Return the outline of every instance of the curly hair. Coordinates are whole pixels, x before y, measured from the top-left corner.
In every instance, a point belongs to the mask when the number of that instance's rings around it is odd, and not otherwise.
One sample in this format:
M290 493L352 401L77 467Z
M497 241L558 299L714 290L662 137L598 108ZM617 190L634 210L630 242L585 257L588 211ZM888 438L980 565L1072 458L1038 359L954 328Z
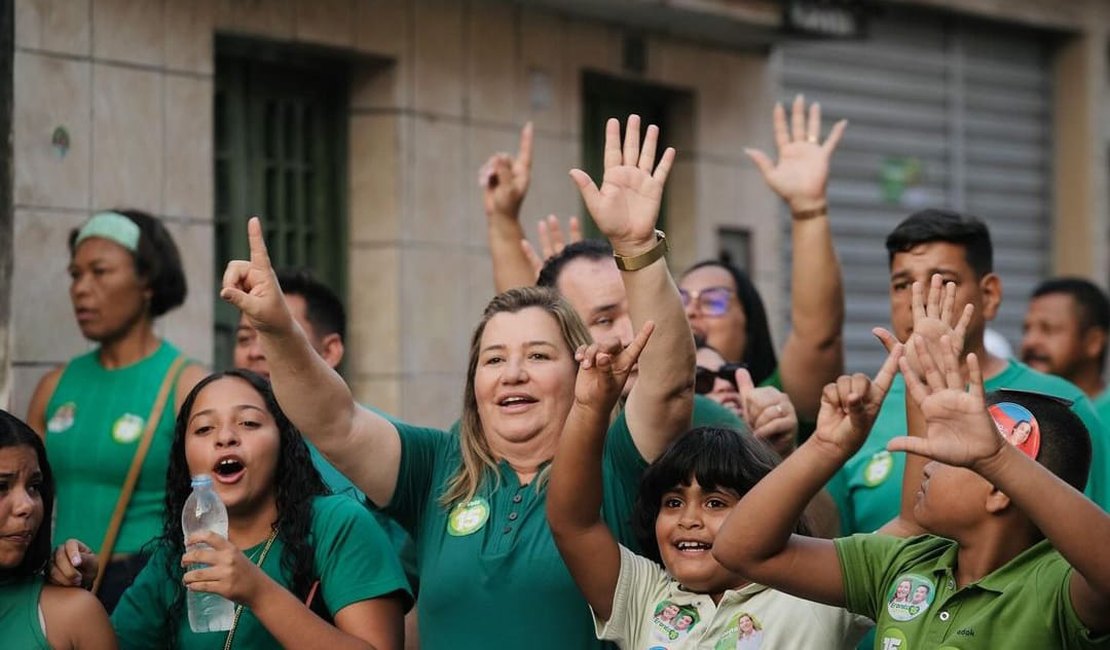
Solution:
M218 380L233 377L246 382L262 396L279 432L280 444L275 476L278 519L275 525L277 537L283 544L281 563L283 573L292 577L291 590L301 601L305 599L317 574L315 565L311 527L314 497L330 493L312 462L309 450L301 435L280 408L267 380L247 370L235 369L212 374L198 383L184 401L177 417L167 473L163 533L150 543L165 551L166 573L174 579L176 593L166 621L171 647L176 645L176 624L183 616L186 590L181 581L185 572L178 561L185 550L181 517L185 501L191 493L191 477L185 454L185 441L188 421L197 397L204 388Z

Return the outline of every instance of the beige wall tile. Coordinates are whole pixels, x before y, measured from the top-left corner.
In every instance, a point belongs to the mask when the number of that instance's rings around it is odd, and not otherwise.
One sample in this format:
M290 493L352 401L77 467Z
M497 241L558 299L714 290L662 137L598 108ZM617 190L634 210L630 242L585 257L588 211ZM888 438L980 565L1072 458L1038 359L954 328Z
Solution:
M414 8L416 4L410 0L355 0L355 48L361 51L397 58L408 58L411 52Z
M214 67L213 34L216 15L215 0L168 0L165 4L164 14L165 66L173 70L180 70L204 74L212 74Z
M163 214L204 219L211 219L214 205L213 172L213 80L166 75L164 79L166 130L164 153L165 166Z
M523 118L534 120L538 129L559 133L569 130L570 115L566 105L573 97L569 87L577 78L575 71L566 69L562 62L567 53L567 31L565 22L560 16L539 12L523 12L520 23L520 65L517 71L516 96L517 113Z
M490 257L487 249L468 251L463 261L466 266L466 276L469 281L464 309L459 321L460 327L459 335L469 344L469 338L480 319L486 305L495 295Z
M16 362L60 363L88 349L88 345L77 327L69 297L68 256L67 242L70 231L83 223L87 215L70 212L37 211L16 209L14 223L15 254L12 281L12 358Z
M401 187L403 152L401 147L402 127L407 121L396 114L351 115L349 126L348 199L349 225L349 240L354 243L395 241L400 238Z
M34 391L42 377L48 372L53 369L53 365L33 365L29 366L17 365L11 368L11 388L9 405L3 408L22 419L26 416Z
M355 0L296 0L295 9L295 33L297 40L340 47L351 47L355 40L355 23L354 18Z
M14 113L13 117L14 199L16 204L86 209L89 205L90 190L91 132L90 112L91 96L91 67L90 63L33 54L16 52L14 59ZM52 136L58 126L68 131L69 149L63 158L52 145Z
M365 377L360 376L347 380L355 399L361 404L378 409L392 416L399 417L402 410L401 403L402 380L398 377L394 378L385 378L373 376Z
M349 271L347 311L348 315L348 334L346 368L351 377L362 377L371 375L398 373L402 371L401 345L402 331L401 318L401 298L411 299L420 295L401 292L400 266L401 252L396 248L368 248L355 246L348 251Z
M421 374L405 379L403 383L402 404L403 406L401 416L404 421L419 425L446 429L461 416L462 398L465 382L463 373L445 375L438 375Z
M670 252L669 263L674 273L679 273L699 259L697 255L697 218L699 214L697 196L697 166L692 160L676 160L667 181L665 198L667 221L665 225Z
M295 18L294 0L216 0L216 25L218 29L274 38L289 39L293 38Z
M734 160L745 160L742 148L767 137L771 131L771 115L773 101L766 75L765 60L756 57L717 52L706 52L703 58L704 72L698 77L698 133L697 150L702 154L709 154Z
M180 252L188 281L188 293L185 304L170 312L156 322L156 331L192 358L210 367L212 363L213 341L213 312L215 297L215 276L213 256L213 225L206 223L186 222L167 220L166 224Z
M93 177L92 202L95 207L128 206L158 212L162 206L163 142L163 76L159 73L99 64L95 64L93 73L95 82L93 93Z
M618 74L620 70L620 31L612 26L576 20L569 20L566 27L566 48L561 57L567 81L567 96L565 101L566 119L565 123L568 132L576 135L581 132L582 108L581 92L583 71L603 72L609 74Z
M471 5L468 17L468 57L467 80L469 88L469 113L472 120L482 123L496 122L514 124L517 120L515 108L517 75L520 74L518 51L520 41L516 27L518 12L515 6L502 2L476 1Z
M462 4L453 0L419 0L415 13L414 106L420 112L461 117L464 113L465 73L465 61L463 42L464 34Z
M17 47L44 50L82 56L87 56L90 52L91 0L21 0L15 3L15 39Z
M162 0L94 0L93 5L93 54L94 58L157 66L163 65L165 44Z
M406 176L406 203L412 211L406 211L403 232L406 240L411 241L458 244L460 236L472 230L471 223L478 219L484 219L480 206L477 172L466 169L466 162L464 130L460 124L443 120L415 118L411 152L413 159L412 173Z
M565 224L570 215L584 216L582 212L583 208L577 188L569 176L569 170L578 165L573 153L577 151L576 143L569 142L565 137L540 134L536 136L532 183L527 200L522 209L522 217L530 237L537 233L536 226L539 220L554 212Z
M411 66L403 61L387 59L372 59L368 57L352 66L349 85L349 105L352 110L365 112L402 109L408 106L408 97L411 86Z
M464 370L467 359L468 336L472 324L461 322L467 307L468 279L463 274L467 269L466 253L452 246L405 250L401 263L401 293L403 297L402 346L405 371L409 373L449 372L455 369Z

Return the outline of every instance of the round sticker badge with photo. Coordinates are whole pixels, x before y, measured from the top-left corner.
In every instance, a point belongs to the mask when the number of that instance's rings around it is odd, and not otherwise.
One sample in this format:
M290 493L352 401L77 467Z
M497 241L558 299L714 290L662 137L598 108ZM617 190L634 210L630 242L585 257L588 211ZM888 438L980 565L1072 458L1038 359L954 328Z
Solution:
M447 531L449 535L458 537L467 536L481 529L489 518L490 510L488 502L485 498L477 497L465 503L459 503L452 510L448 518Z
M73 402L67 402L58 407L47 423L47 429L49 433L61 433L71 428L74 424L77 405Z
M126 413L116 420L112 428L112 436L115 441L121 444L127 444L133 442L139 438L143 431L144 419L134 414Z
M990 406L988 410L1001 436L1020 451L1035 460L1039 452L1041 436L1038 422L1029 410L1019 404L1010 402L1001 402Z
M873 455L864 468L863 473L863 482L868 487L874 487L879 485L885 481L890 475L893 468L894 459L890 451L882 450Z
M894 620L902 622L913 620L928 610L935 596L935 584L927 578L916 574L903 574L894 581L887 594L887 612Z

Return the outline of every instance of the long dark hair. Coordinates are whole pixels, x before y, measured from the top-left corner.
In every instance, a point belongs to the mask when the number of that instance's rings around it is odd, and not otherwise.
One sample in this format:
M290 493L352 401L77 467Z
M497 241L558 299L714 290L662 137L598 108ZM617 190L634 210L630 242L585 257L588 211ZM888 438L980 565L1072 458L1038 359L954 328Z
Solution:
M43 516L39 526L20 564L12 569L0 569L0 575L15 577L24 577L43 573L51 556L51 530L55 492L55 486L52 473L41 438L23 421L4 410L0 410L0 448L27 446L34 450L42 477L39 491L43 504Z
M644 555L658 563L662 563L655 531L656 520L660 512L663 495L680 485L689 486L695 478L702 490L730 489L742 497L777 466L780 460L777 454L766 444L749 432L720 427L707 426L696 428L679 437L644 471L631 517L632 527ZM795 531L801 534L810 534L804 521L800 521Z
M312 462L309 450L299 433L280 408L267 380L248 370L234 369L209 375L194 387L182 405L177 417L167 474L163 534L153 542L164 550L168 573L174 580L176 595L167 620L168 630L167 638L176 643L176 625L183 614L185 589L181 582L184 572L179 561L185 550L181 519L184 503L192 491L190 474L185 455L185 442L188 421L198 394L208 385L223 378L232 377L246 381L262 396L279 432L280 442L277 466L274 474L276 482L277 537L283 544L281 563L283 575L291 576L291 592L303 601L316 577L311 529L313 497L329 492Z
M745 328L746 340L743 359L726 359L726 362L741 362L745 364L752 376L753 382L758 385L771 375L778 365L765 308L759 292L747 274L730 263L718 260L705 260L695 264L683 273L683 277L695 270L710 266L718 267L729 273L735 284L737 298L744 312L746 323Z

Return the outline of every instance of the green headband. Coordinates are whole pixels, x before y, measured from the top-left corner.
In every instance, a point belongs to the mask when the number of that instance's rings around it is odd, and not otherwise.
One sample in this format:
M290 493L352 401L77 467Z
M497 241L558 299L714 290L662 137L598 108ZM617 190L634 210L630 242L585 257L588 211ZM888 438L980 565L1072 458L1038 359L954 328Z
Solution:
M140 235L140 228L135 222L120 213L108 211L95 214L81 227L74 243L75 248L83 241L91 237L100 237L114 242L134 253L137 252Z

